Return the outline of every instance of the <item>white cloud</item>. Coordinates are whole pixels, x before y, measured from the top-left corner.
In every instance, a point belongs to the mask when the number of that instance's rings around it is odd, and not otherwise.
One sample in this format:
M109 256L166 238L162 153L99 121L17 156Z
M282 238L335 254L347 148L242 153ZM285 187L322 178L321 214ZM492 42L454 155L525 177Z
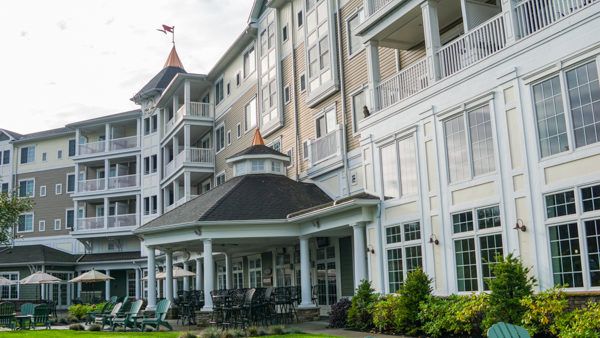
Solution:
M161 69L170 49L170 38L155 30L162 24L175 25L178 53L187 71L201 73L208 71L245 27L252 0L135 0L119 1L97 0L22 0L18 1L0 1L0 20L4 27L0 32L0 40L3 44L0 59L3 71L0 89L3 105L0 111L0 127L24 133L59 127L71 122L137 108L129 99Z

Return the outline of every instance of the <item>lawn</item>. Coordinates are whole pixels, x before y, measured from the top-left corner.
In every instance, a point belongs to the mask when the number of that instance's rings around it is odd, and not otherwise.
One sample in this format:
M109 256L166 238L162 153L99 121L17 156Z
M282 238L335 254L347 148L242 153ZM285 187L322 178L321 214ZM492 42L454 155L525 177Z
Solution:
M90 337L109 337L116 338L139 337L177 338L178 338L181 332L101 332L76 331L66 330L38 330L36 331L6 331L0 332L0 336L5 337L9 337L54 338L77 337L81 337L85 338ZM283 336L287 338L307 338L311 337L328 338L335 338L335 336L310 334L290 334ZM263 336L262 338L282 337L281 336Z

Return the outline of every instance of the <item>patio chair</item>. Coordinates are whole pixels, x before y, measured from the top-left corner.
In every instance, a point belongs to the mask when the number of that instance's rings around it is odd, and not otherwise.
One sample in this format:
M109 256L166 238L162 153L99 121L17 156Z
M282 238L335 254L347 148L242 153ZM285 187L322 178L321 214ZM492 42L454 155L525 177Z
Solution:
M115 317L121 310L123 303L116 303L112 308L111 312L107 314L100 314L94 317L94 323L100 325L103 330L105 325L110 325L110 323L111 319Z
M47 329L51 329L50 314L50 310L46 304L41 304L36 306L35 306L32 317L30 323L30 328L35 329L39 324L43 325Z
M15 306L13 303L7 302L3 302L1 303L0 304L0 327L6 327L11 329L15 329Z
M111 297L109 301L105 303L94 311L89 311L86 315L86 319L85 324L90 324L96 316L108 314L112 311L112 309L116 303L117 297L115 296L116 297Z
M158 332L161 325L165 327L171 331L173 330L172 326L166 321L166 316L168 311L170 307L170 302L168 299L164 299L157 303L155 312L154 317L149 318L149 317L144 316L140 324L141 331L145 331L146 326L149 326L153 328Z
M24 316L25 315L33 315L35 306L33 303L25 303L21 305L20 310L20 315Z
M526 329L517 325L509 324L503 322L499 322L491 326L488 330L487 334L489 338L530 338L530 336Z
M121 315L118 315L110 319L110 325L113 332L117 326L123 326L124 330L127 331L127 328L136 328L137 322L138 314L142 306L143 300L138 300L131 303L129 310Z

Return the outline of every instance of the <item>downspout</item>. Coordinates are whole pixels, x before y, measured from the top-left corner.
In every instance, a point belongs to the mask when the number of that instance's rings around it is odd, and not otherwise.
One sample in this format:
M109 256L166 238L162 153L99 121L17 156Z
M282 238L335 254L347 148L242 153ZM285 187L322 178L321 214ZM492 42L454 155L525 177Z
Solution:
M340 11L339 0L336 0L337 41L338 47L338 56L339 72L342 118L342 125L343 129L342 134L342 161L343 161L346 189L345 197L350 195L350 181L348 163L346 135L346 128L347 124L346 117L345 85L344 76L344 70L342 52L342 40L341 35L342 31L342 27Z
M291 9L290 13L291 17L290 22L292 26L290 30L291 36L291 47L292 69L292 87L293 87L294 113L295 144L296 149L295 154L296 161L295 170L295 180L298 181L299 179L300 167L300 147L301 145L299 129L299 117L298 92L296 84L296 79L298 78L297 73L295 50L296 34L296 29L293 21L295 10L294 12L293 2L291 2Z
M383 262L384 258L382 232L381 230L382 228L381 216L383 207L383 200L380 200L377 206L377 226L376 230L378 241L377 241L379 256L377 260L378 265L378 269L381 277L379 281L381 293L385 293L385 281L384 266Z

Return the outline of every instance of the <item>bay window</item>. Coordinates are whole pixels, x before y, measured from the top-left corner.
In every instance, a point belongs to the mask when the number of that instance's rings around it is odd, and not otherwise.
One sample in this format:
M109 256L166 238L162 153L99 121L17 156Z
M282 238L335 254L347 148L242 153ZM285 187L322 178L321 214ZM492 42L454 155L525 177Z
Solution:
M245 107L245 131L247 131L255 127L257 122L256 109L256 98L253 98Z
M306 0L306 31L305 33L306 39L305 43L307 52L308 78L308 87L309 93L315 91L333 79L333 71L331 65L331 45L329 21L329 5L328 0Z
M418 192L417 167L416 147L415 143L414 134L384 146L380 148L381 160L383 193L385 198L397 198L417 194Z
M261 97L261 111L262 125L269 126L277 121L278 115L278 102L277 79L277 68L276 35L275 11L271 11L260 23L260 33L259 37L260 55L260 73L259 82Z

